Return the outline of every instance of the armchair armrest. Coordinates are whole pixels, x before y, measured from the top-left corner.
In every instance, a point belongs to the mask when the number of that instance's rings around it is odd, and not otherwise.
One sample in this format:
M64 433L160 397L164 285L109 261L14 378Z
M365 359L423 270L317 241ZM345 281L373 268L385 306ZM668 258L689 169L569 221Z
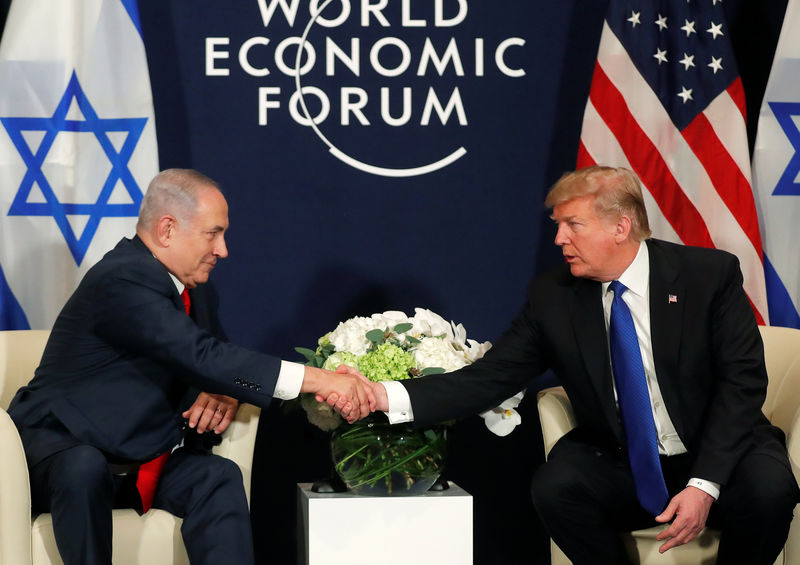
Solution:
M795 478L800 483L800 408L795 413L789 430L787 434L787 447L789 458ZM800 559L800 519L797 518L800 513L800 504L795 507L795 519L792 520L788 536L784 550L784 563L793 563Z
M31 503L28 470L24 450L16 427L5 410L0 409L0 444L2 448L2 455L0 459L0 527L0 564L31 563Z
M250 499L250 491L253 456L261 408L241 402L235 418L223 435L221 443L212 449L215 454L228 458L237 463L242 473L245 490L249 505Z
M538 409L543 438L545 454L547 456L554 445L565 434L576 426L576 422L570 401L563 387L552 387L540 391L537 396Z

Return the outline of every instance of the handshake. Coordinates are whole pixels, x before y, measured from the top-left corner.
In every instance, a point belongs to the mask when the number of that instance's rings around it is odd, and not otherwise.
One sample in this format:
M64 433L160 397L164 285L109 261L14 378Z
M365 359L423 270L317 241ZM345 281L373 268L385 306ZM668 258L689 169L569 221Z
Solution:
M314 393L318 402L325 402L351 424L375 411L388 411L388 400L385 388L381 384L370 381L354 368L341 364L335 372L317 368L306 366L300 393Z

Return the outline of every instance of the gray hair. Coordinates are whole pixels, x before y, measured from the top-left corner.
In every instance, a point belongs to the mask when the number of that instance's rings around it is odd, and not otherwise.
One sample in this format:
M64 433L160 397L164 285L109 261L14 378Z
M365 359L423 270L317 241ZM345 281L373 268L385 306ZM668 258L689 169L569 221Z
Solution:
M151 181L145 194L140 208L137 228L150 229L158 219L166 214L170 214L183 221L189 221L197 208L197 195L199 191L208 188L214 188L219 190L219 185L208 177L194 170L188 169L167 169L157 174Z
M594 196L594 209L598 216L613 217L628 216L632 222L631 238L639 242L650 237L651 233L640 182L635 173L626 168L595 165L564 174L547 194L545 204L549 209L577 197Z

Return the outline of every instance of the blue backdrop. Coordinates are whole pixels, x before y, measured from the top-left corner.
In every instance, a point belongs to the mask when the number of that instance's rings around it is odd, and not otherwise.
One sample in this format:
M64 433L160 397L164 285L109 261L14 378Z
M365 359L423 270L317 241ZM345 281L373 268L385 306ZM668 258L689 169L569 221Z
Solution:
M525 285L532 275L557 263L560 255L552 244L554 231L541 204L545 191L564 171L572 170L605 7L603 0L387 0L385 8L362 13L362 1L332 0L312 23L307 0L140 0L141 21L151 74L161 167L194 167L220 182L230 204L229 258L219 264L212 277L222 296L223 321L233 342L295 360L294 346L311 346L340 320L377 311L423 306L464 324L471 338L495 341L520 307ZM528 501L528 478L543 457L533 397L522 406L524 424L506 439L493 437L476 417L463 421L453 431L448 476L475 494L475 562L548 563L546 538ZM328 472L326 437L306 424L302 415L272 407L263 414L255 465L252 508L259 563L292 563L295 559L295 482L312 480ZM751 137L786 4L785 0L763 3L726 0L725 5L747 96ZM300 43L304 44L300 79L311 116L324 116L316 131L305 124L292 73Z

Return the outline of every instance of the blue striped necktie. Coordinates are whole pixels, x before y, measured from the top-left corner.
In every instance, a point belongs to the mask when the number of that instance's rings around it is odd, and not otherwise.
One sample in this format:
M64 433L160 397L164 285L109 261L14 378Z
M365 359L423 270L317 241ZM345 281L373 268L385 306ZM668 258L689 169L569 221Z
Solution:
M627 441L628 453L638 499L643 508L655 516L663 511L668 501L668 494L660 464L654 421L639 344L630 310L621 295L628 289L618 281L613 281L608 288L614 292L609 325L611 357L620 410Z

